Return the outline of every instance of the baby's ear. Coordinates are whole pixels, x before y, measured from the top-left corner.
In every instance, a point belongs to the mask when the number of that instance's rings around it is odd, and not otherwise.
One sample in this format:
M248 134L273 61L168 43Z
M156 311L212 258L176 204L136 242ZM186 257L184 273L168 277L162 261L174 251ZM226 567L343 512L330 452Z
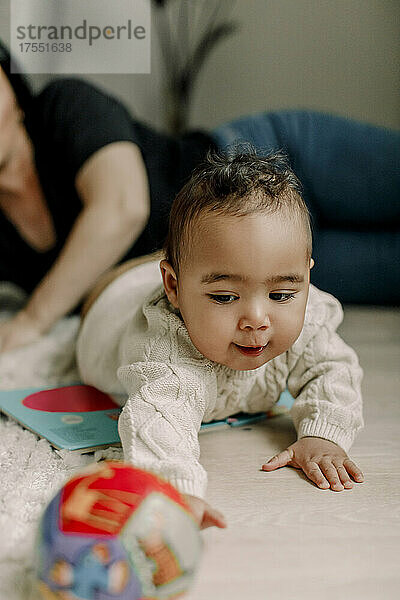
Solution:
M177 277L173 268L169 262L163 259L160 263L160 268L163 280L164 288L169 301L175 308L179 308L179 305L177 289Z
M310 258L310 269L312 269L315 263L313 258Z

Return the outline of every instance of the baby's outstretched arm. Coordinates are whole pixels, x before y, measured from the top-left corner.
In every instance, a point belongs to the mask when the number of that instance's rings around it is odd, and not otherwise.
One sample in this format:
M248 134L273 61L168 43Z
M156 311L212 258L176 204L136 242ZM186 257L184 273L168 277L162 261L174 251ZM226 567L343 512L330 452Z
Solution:
M336 329L341 321L343 313L338 301L328 294L312 289L310 293L310 302L307 320L299 337L285 357L285 365L288 370L286 383L289 391L295 400L290 411L298 436L298 441L291 445L262 466L263 471L271 471L287 465L300 469L320 488L340 491L352 488L352 481L362 482L364 478L360 468L345 454L353 443L356 433L363 427L361 388L362 371L356 354L336 333Z
M202 408L196 400L196 396L184 383L195 383L197 389L201 391L202 378L196 381L197 373L192 373L191 367L151 362L130 364L119 369L119 375L130 395L120 418L119 429L126 460L141 468L156 472L178 488L192 512L201 530L212 526L226 528L224 516L201 498L200 494L205 492L206 473L198 461L200 452L197 433L201 422Z
M291 466L301 470L321 489L331 489L335 491L342 491L353 487L352 479L359 484L365 480L363 474L357 465L351 460L343 449L333 442L317 437L303 437L282 452L270 459L267 463L262 465L262 471L272 471L284 466Z
M124 453L124 459L137 467L157 474L173 485L182 493L201 498L205 496L207 480L207 474L200 462L200 449L198 435L204 410L205 389L208 373L195 364L176 364L151 361L145 361L129 364L119 368L118 373L119 378L129 395L119 419L119 431Z

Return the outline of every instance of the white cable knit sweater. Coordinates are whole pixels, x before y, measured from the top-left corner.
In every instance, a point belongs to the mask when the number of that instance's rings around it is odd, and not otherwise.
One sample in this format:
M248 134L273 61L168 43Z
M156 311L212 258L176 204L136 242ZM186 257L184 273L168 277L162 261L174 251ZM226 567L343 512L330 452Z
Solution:
M180 316L169 302L160 283L161 279L157 261L136 267L122 275L107 288L93 305L84 321L78 340L77 351L78 363L83 381L126 401L119 422L119 431L126 460L142 468L158 473L184 493L204 498L207 480L206 472L199 462L200 452L198 434L201 422L222 418L240 411L255 412L268 410L277 402L282 391L287 387L295 399L291 414L299 438L306 436L317 436L333 441L347 451L353 442L356 433L363 425L360 386L362 373L355 352L345 344L335 331L344 316L339 303L334 297L311 286L303 329L298 339L288 351L255 370L237 371L206 359L195 347Z

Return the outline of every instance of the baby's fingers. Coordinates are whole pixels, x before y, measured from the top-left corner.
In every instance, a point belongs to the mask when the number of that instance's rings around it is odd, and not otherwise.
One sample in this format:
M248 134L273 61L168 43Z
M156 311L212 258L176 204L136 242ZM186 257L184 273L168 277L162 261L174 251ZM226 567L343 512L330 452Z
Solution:
M293 451L289 448L268 460L267 463L262 465L262 470L267 471L271 471L287 465L291 463L293 456Z
M347 471L343 465L341 464L335 464L340 480L343 485L345 489L350 489L353 487L353 483Z
M325 458L320 461L320 467L325 477L329 483L330 487L333 491L344 491L344 483L336 466L332 463L331 459ZM343 474L342 472L342 476L345 477Z
M344 466L347 471L356 482L361 483L364 481L364 476L362 472L359 468L351 459L347 458L343 463Z
M319 466L316 462L308 462L303 466L303 470L307 477L321 489L329 489L330 485L329 481L325 478Z
M220 528L226 528L227 526L225 518L221 512L207 505L204 513L202 521L200 525L200 529L204 529L213 526Z

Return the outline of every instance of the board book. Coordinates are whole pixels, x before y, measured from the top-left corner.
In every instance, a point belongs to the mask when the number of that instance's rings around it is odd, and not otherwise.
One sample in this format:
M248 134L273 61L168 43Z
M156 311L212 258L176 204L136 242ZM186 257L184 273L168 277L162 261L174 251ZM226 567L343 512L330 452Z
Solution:
M91 386L79 384L60 387L15 389L16 390L0 390L0 411L4 413L32 432L48 440L51 445L57 449L65 449L83 453L121 444L118 432L118 419L122 408L108 395ZM286 412L292 400L289 392L284 392L279 402L271 411L253 414L240 413L224 419L202 424L200 432L202 433L219 428L237 427L250 424Z

